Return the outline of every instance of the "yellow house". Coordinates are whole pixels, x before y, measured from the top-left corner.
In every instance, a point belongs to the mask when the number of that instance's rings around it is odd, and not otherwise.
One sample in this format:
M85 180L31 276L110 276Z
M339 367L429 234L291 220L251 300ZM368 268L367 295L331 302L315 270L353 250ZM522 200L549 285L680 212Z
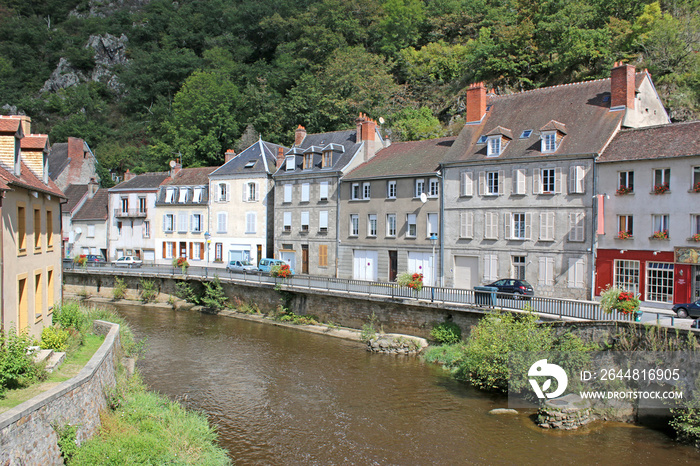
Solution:
M61 301L62 294L61 245L60 227L61 203L66 197L48 176L48 136L30 134L31 119L25 116L0 116L0 313L3 332L26 330L32 335L39 337L43 328L52 324L52 314L54 303Z

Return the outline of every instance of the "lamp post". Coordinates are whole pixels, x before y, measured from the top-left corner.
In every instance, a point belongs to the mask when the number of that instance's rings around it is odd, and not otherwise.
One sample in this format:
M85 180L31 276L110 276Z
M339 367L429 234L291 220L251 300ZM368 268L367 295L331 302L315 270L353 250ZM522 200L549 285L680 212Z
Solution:
M436 233L432 233L429 239L432 245L432 287L436 286L436 271L437 269L435 261L435 248L438 240L438 236Z
M205 271L205 277L207 274L208 266L209 262L209 258L210 240L211 236L209 232L207 230L204 234L204 236L206 244L206 250Z

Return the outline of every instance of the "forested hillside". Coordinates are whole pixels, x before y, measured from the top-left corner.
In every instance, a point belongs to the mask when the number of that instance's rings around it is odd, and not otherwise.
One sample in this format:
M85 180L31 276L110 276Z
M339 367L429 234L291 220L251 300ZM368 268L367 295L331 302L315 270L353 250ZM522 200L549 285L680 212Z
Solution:
M34 132L48 132L52 142L64 142L68 136L82 137L90 144L104 170L165 170L168 160L180 156L184 166L221 164L226 148L242 149L261 135L265 140L289 145L293 140L293 130L301 123L310 133L351 127L359 111L385 121L384 129L394 141L453 135L459 129L464 87L478 80L502 93L608 76L614 61L623 60L649 70L673 120L697 119L700 112L700 0L672 0L657 2L626 0L205 0L194 1L138 0L5 0L0 7L0 105L4 114L22 112L32 117Z

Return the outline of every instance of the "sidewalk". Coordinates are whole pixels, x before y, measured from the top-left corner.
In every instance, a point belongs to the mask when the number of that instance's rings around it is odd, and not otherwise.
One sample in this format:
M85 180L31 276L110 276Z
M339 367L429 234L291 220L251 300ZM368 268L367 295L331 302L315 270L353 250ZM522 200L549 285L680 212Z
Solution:
M671 310L672 304L663 304L659 305L642 302L640 308L643 313L641 322L645 323L657 323L663 326L684 329L689 329L693 320L692 318L678 318L675 313Z

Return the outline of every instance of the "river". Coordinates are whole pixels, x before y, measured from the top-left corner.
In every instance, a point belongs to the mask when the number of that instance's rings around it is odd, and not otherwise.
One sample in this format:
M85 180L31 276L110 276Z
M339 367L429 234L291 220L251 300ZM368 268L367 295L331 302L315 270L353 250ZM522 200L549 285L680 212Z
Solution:
M221 443L236 464L593 464L699 464L700 456L693 448L678 445L664 432L624 424L598 423L577 432L551 432L536 427L528 415L496 416L487 413L494 408L507 406L504 398L486 394L451 379L441 368L421 362L420 358L367 353L359 343L253 322L205 314L120 305L119 312L128 320L137 336L147 338L147 352L137 364L148 387L205 414L217 428Z

